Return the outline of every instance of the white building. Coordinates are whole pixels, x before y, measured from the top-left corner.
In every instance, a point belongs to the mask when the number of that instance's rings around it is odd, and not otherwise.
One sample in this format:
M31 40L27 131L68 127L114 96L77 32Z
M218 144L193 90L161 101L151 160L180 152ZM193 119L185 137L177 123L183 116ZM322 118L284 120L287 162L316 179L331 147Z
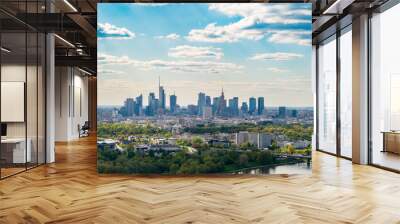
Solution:
M258 138L258 148L263 149L269 147L272 143L272 136L270 134L264 133L259 133Z
M248 133L248 142L253 145L258 147L259 137L259 133Z
M238 133L236 133L236 135L235 144L239 145L243 143L248 142L248 132L246 131L242 131Z

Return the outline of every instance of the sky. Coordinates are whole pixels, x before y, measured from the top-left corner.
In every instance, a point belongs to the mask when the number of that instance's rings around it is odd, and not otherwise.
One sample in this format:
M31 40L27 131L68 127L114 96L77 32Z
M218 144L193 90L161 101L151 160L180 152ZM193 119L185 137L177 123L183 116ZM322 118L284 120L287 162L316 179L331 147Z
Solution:
M266 3L185 3L175 4L153 3L99 3L98 8L98 105L122 105L125 99L143 94L144 104L147 105L148 94L153 91L158 98L158 78L166 91L167 105L169 104L169 96L175 93L179 105L184 106L197 103L198 92L203 92L212 97L220 96L222 88L226 98L239 97L240 104L252 97L265 97L265 106L313 106L311 78L311 4L305 3L280 4Z

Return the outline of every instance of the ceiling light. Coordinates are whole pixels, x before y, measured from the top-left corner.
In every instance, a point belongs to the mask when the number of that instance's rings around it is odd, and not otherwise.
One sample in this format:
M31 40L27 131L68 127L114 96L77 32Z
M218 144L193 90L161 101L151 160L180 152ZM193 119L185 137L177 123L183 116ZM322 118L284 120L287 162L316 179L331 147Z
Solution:
M64 3L68 5L74 12L78 12L78 11L68 0L64 0Z
M7 53L10 53L12 51L6 48L2 47L0 48L2 52L3 51Z
M75 48L75 45L74 45L70 42L60 36L56 34L53 35L65 43L73 48Z
M91 76L93 75L89 72L78 67L78 71L79 70L84 73L90 76Z
M322 14L325 15L334 14L332 15L342 14L344 9L353 3L356 0L337 0L327 8Z

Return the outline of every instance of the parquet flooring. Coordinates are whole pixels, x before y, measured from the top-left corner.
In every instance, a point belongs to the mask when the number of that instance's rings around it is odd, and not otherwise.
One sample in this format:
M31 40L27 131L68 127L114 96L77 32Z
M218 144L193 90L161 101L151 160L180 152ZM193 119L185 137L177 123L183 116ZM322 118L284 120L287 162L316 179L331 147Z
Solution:
M66 144L57 144L56 163L40 167L0 181L0 223L172 223L317 223L400 223L400 175L368 166L354 165L349 161L321 153L315 152L313 156L313 175L301 175L241 176L215 177L146 177L115 175L98 175L96 171L96 147L94 137Z

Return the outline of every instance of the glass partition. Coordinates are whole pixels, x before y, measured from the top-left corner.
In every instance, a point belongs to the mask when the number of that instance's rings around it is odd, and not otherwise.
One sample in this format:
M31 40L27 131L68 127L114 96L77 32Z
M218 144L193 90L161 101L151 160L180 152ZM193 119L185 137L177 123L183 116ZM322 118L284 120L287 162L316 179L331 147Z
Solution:
M44 34L7 14L0 12L0 45L1 49L0 66L0 88L1 92L0 103L1 136L0 153L0 178L4 178L37 166L37 165L45 163L45 61L46 56L45 49L46 40ZM17 5L12 2L0 2L0 7L17 10L15 12L22 13L26 12L31 13L41 13L43 10L43 1L19 1Z
M1 34L2 57L1 58L1 108L1 127L2 131L1 136L1 162L2 160L1 172L2 178L22 171L26 170L26 162L31 162L31 150L26 150L28 146L26 136L27 131L26 118L26 83L27 73L26 60L27 56L26 41L26 32L16 32L4 33Z
M398 52L400 52L400 34L395 27L398 27L398 21L400 21L400 3L384 12L373 16L371 20L372 38L372 55L371 92L371 135L372 145L371 162L376 165L396 170L400 170L400 73L400 64L398 58Z
M324 43L320 44L318 50L318 109L319 107L318 116L318 149L331 153L336 153L336 83L336 36L333 36Z
M353 157L352 156L352 38L351 25L342 31L340 38L340 102L340 155L349 158Z

